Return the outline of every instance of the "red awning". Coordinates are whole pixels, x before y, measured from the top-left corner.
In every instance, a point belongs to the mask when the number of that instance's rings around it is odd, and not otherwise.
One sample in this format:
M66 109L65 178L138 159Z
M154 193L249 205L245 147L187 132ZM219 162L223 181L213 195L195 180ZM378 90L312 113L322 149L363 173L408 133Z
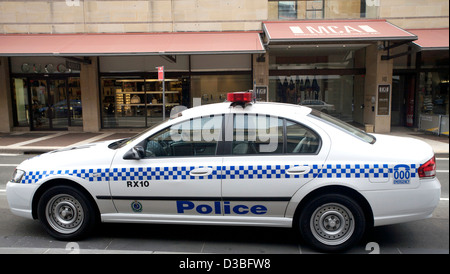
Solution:
M0 35L0 56L94 56L117 55L162 55L195 54L260 53L265 52L258 32L219 32L187 33L157 33L135 34L22 34L14 34Z
M362 41L412 41L418 38L414 35L384 20L327 20L325 21L300 21L278 22L264 22L263 27L270 43L297 42L321 42Z
M413 42L413 43L420 47L422 51L423 50L449 50L449 28L439 28L435 29L411 29L407 31L416 34L419 39Z

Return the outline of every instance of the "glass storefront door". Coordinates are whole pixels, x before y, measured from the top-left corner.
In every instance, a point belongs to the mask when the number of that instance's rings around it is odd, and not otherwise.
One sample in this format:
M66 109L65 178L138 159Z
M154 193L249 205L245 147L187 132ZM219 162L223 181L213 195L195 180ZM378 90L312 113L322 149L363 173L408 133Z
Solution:
M79 77L59 78L50 79L48 78L32 77L28 78L24 77L13 77L13 97L15 110L14 117L14 125L21 127L29 126L31 130L65 130L72 126L82 126L82 111L80 81Z
M37 130L42 129L62 129L68 127L68 118L70 107L67 100L67 93L65 80L43 80L39 79L37 80L30 80L31 84L32 112L32 128Z

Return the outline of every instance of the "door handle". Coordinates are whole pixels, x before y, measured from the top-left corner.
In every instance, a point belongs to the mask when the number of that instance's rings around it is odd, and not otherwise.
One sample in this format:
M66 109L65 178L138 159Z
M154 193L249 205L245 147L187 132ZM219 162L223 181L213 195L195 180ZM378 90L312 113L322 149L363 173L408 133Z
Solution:
M213 168L206 167L208 168L196 168L190 171L190 176L207 176L213 173Z
M294 175L304 174L309 172L312 169L308 166L295 166L293 167L292 167L287 170L287 174Z

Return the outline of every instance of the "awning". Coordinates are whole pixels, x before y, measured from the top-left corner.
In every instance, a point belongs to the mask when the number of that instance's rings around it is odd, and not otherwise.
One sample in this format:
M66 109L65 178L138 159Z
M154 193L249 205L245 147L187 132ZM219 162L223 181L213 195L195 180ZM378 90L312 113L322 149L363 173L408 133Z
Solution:
M383 41L412 41L417 39L416 35L408 32L384 20L327 20L323 21L309 21L269 22L264 22L263 27L269 43L304 42L335 42L348 41L352 42Z
M12 34L0 35L0 56L96 56L119 55L168 55L191 54L263 53L265 50L260 38L259 32L199 32L191 33L187 32L185 33L156 33L134 34L22 34Z
M420 48L420 50L449 50L449 28L439 28L435 29L411 29L407 31L416 34L419 40L412 42Z

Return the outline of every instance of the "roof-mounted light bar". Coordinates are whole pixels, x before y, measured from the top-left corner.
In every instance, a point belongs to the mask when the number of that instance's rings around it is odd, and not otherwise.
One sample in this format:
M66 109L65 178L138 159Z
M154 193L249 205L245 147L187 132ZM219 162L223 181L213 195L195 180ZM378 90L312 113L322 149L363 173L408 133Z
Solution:
M236 92L228 93L227 96L227 101L232 102L231 106L240 105L244 107L249 104L251 104L254 100L253 92L249 91L250 92Z

